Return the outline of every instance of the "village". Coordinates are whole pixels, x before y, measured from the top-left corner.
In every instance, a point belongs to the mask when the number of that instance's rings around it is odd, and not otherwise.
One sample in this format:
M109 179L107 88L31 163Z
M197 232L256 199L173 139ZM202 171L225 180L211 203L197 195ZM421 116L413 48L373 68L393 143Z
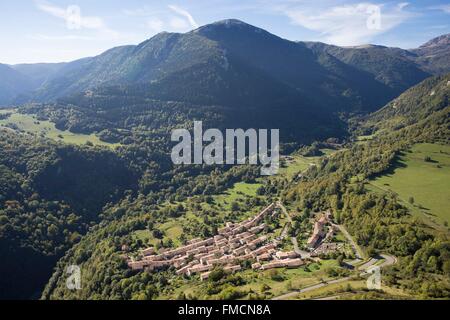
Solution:
M225 272L233 273L242 269L242 262L251 261L251 269L256 270L266 270L276 268L295 268L306 264L306 260L317 256L321 253L339 249L338 245L324 242L333 236L334 228L331 222L331 212L320 213L320 217L314 224L313 232L307 242L308 251L302 251L297 248L291 251L283 251L279 249L282 239L278 238L271 239L268 234L263 234L266 227L264 220L267 216L277 214L276 210L281 203L272 203L255 216L236 224L228 221L224 227L220 228L215 236L205 239L196 238L188 241L186 245L173 249L161 249L157 254L153 246L142 250L138 259L128 258L128 266L134 270L145 270L149 272L154 272L172 266L176 269L176 274L189 276L199 274L201 280L207 280L214 267L221 266ZM324 229L328 224L328 232Z

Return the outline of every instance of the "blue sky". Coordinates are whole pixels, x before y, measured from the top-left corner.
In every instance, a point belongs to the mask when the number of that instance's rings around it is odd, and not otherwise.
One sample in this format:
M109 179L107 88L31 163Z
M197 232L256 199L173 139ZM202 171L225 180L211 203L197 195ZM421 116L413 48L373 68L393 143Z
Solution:
M193 0L189 1L163 0L17 0L13 1L0 1L0 38L2 42L0 53L0 62L7 64L69 61L84 57L96 55L114 46L139 43L162 31L185 32L215 21L230 18L236 18L265 29L277 35L291 40L320 41L340 45L357 45L370 43L407 48L417 47L433 37L450 32L450 1L361 1L319 0Z

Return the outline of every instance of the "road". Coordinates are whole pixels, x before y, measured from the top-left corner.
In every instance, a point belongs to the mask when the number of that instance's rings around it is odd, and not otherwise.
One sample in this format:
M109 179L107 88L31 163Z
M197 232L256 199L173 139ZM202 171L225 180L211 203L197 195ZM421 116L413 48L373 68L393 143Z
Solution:
M289 222L287 222L284 227L280 235L279 239L282 240L286 237L289 230L289 226L292 224Z
M366 262L360 266L359 265L358 270L366 270L373 265L379 261L379 259L372 258L370 259Z
M314 290L329 285L344 282L353 278L350 276L325 282L318 283L304 288L283 294L272 299L274 300L284 300L302 293ZM385 260L377 267L383 268L391 265L397 263L397 258L387 254L380 254L380 256L376 258L371 258L362 265L357 268L361 271L360 276L366 276L369 274L367 270L383 259ZM356 243L345 227L341 225L333 224L333 226L338 228L346 238L354 250L356 259L348 263L353 265L363 260L363 254L361 248ZM310 253L299 249L298 243L296 237L291 237L294 249L295 252L303 258L310 258ZM275 203L283 212L291 225L293 224L292 218L283 204L279 200Z
M359 247L351 236L348 232L345 227L341 225L333 224L333 226L337 227L343 234L347 239L353 248L357 259L362 260L363 258L362 250Z
M336 279L331 281L325 282L320 283L297 290L278 296L273 298L273 300L282 300L290 298L302 293L314 290L328 285L333 284L339 283L347 281L351 279L351 277L343 277L345 278ZM378 265L381 268L397 263L397 258L386 254L381 254L379 258L372 258L370 259L362 265L357 268L361 271L360 276L364 276L368 274L367 269L368 269L377 263L382 259L385 259L382 263ZM332 224L340 230L350 243L354 250L356 259L350 262L350 264L355 264L363 260L363 256L362 251L348 232L345 227L341 225ZM303 258L309 257L310 253L299 249L298 243L296 237L291 238L294 247L294 251L298 254ZM276 204L283 212L290 223L292 224L292 219L283 204L279 200Z
M291 241L293 245L294 251L296 254L300 255L301 258L308 258L310 257L310 253L306 251L300 249L298 245L298 241L297 241L296 237L291 237ZM279 201L277 201L276 204L283 212L285 215L290 224L293 225L293 221L292 218L287 211L287 210L283 204Z
M349 277L346 277L333 280L316 284L297 290L286 293L276 297L272 298L272 300L283 300L297 296L299 294L311 291L333 284L344 282L353 279L350 275ZM393 256L386 254L381 254L380 257L385 260L382 263L377 266L383 268L397 263L397 258ZM382 259L373 258L368 261L372 263L366 263L358 269L364 271L360 273L360 276L365 276L369 274L366 270ZM370 261L375 260L372 262Z
M392 265L397 263L398 261L397 257L391 255L385 254L380 254L380 255L385 261L378 266L381 268Z
M334 280L328 282L324 282L320 283L300 289L301 290L296 290L282 295L272 298L272 300L285 300L289 298L297 296L299 294L310 291L315 290L328 285L337 283L344 282L351 279L351 277L344 277L346 278L342 278Z

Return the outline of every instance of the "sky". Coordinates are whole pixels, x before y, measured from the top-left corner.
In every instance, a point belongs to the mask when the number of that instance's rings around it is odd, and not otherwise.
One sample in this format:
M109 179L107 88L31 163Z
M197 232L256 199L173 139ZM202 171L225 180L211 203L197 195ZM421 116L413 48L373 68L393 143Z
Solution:
M115 0L0 0L0 38L2 43L0 53L0 63L10 64L48 62L64 62L97 55L115 46L140 43L162 31L175 32L186 32L216 21L233 18L238 19L261 28L286 39L298 41L317 41L344 46L360 45L369 43L404 48L414 48L439 35L450 33L450 1L419 0L409 1L370 1L316 0L133 0L122 1Z

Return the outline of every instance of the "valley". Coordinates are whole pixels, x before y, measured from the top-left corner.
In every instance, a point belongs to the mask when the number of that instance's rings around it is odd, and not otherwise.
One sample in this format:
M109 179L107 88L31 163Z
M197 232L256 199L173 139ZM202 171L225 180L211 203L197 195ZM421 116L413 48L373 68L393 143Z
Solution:
M113 48L99 55L62 64L0 65L0 142L0 255L6 259L0 270L0 299L85 300L140 300L399 299L448 299L450 295L450 203L448 183L450 179L450 89L449 34L433 39L418 48L409 50L377 45L342 47L316 42L291 41L241 21L229 18L182 33L162 32L139 44ZM205 129L280 129L280 167L277 175L261 176L261 165L175 164L170 157L175 143L170 139L174 129L194 130L196 122L201 120ZM81 290L71 290L66 284L68 266L80 267L82 282ZM366 282L374 265L381 273L381 288L371 290Z

